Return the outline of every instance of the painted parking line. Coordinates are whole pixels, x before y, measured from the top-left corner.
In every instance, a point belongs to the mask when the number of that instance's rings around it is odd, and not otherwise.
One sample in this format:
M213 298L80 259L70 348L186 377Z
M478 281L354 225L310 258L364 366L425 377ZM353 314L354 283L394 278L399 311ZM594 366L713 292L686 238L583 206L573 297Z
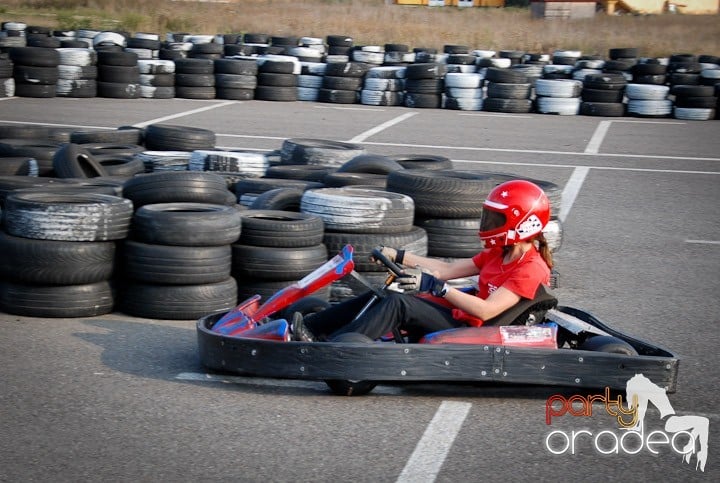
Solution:
M360 134L348 140L348 142L355 143L363 142L368 138L386 129L404 121L409 118L415 116L418 112L409 112L390 120L383 123Z
M521 118L522 119L530 119L534 117L527 115L507 114L494 114L472 113L460 113L459 116L476 117L510 118L515 119Z
M602 143L613 122L617 123L652 124L682 125L686 123L682 122L671 122L649 121L625 120L604 120L599 122L597 127L584 151L585 154L598 154Z
M470 403L466 403L443 401L425 431L397 480L398 483L429 483L434 482L460 429L472 406Z
M604 139L613 121L604 120L599 123L589 142L584 151L587 154L597 154Z
M558 215L559 221L564 223L573 205L589 171L589 168L585 167L576 167L562 192L562 202L561 209Z
M720 241L712 240L691 240L689 239L684 241L687 243L692 244L697 244L716 245L720 245Z
M217 103L199 108L181 112L174 114L154 119L139 123L133 124L133 127L141 128L152 124L159 123L207 111L230 105L238 104L238 101L228 101Z
M385 110L383 109L364 108L360 107L351 107L331 106L313 106L314 109L318 109L341 110L346 110L363 111L376 112L380 111L381 112Z
M584 166L589 169L616 171L645 172L654 173L690 174L711 175L719 175L720 171L706 171L692 170L670 169L642 168L619 167L596 165ZM458 159L452 158L453 163L482 164L500 165L513 166L528 166L537 167L560 168L579 168L580 166L573 164L536 163L489 161L485 161Z
M421 148L443 150L490 152L515 153L528 154L544 154L562 156L576 156L626 158L632 159L634 158L658 160L679 160L702 161L720 161L720 157L703 157L681 156L649 154L602 153L598 154L573 151L540 150L524 149L499 148L461 146L437 145L432 145L401 143L367 142L363 144L382 146L410 148Z

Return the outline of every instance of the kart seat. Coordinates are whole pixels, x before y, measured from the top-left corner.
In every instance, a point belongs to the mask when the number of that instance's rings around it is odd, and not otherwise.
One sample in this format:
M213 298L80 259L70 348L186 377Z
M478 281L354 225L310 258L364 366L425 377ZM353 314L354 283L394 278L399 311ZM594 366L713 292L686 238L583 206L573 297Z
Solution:
M558 300L546 286L540 284L533 299L523 299L512 307L485 322L482 326L526 325L534 325L543 321L547 310L555 308L558 304Z

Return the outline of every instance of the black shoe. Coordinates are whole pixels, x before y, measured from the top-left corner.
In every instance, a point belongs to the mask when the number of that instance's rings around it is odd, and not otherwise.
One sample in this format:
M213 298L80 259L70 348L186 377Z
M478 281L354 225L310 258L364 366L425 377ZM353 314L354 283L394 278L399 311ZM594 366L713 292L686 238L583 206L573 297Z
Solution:
M294 312L293 316L292 323L293 340L297 341L308 342L315 342L316 340L314 336L310 330L305 326L304 321L303 315L299 312Z

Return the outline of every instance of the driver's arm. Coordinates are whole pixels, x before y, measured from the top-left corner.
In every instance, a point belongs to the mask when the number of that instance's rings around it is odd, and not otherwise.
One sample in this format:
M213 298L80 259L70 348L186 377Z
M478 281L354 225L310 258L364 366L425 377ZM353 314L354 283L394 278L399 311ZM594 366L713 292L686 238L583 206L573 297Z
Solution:
M487 299L482 299L474 295L466 293L451 287L450 286L444 298L454 306L469 314L486 321L496 316L520 302L522 297L518 295L506 288L501 286L489 295Z
M410 267L420 267L431 271L435 277L444 280L450 280L463 277L473 276L478 274L478 269L471 258L457 259L450 262L422 256L409 252L405 252L402 263L403 266Z

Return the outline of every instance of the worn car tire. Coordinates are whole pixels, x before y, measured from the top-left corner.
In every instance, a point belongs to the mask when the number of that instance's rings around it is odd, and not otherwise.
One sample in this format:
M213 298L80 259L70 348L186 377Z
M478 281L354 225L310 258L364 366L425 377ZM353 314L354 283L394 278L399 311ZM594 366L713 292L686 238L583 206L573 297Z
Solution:
M116 249L115 242L103 241L96 242L41 240L16 237L0 231L0 252L4 254L0 261L0 275L3 279L17 282L53 285L74 285L92 283L110 279L113 273Z
M115 298L114 291L109 281L75 285L55 285L14 283L5 281L0 283L0 310L6 313L24 316L35 317L69 318L98 316L112 312L114 307Z
M7 233L20 237L38 239L75 241L104 241L122 239L126 237L129 230L133 207L130 200L116 196L90 193L80 194L29 192L22 193L16 192L6 198L3 210L3 225Z
M412 226L414 215L414 204L411 197L403 194L384 191L356 188L340 187L342 188L325 188L309 190L304 193L301 202L301 212L317 215L324 221L326 230L333 231L368 233L396 233L408 231Z
M231 272L231 250L230 245L213 246L177 246L143 243L125 239L121 252L123 275L135 281L170 285L183 284L194 285L220 282L228 278Z
M184 171L164 171L152 173L141 174L128 179L123 188L123 195L132 201L136 209L148 204L182 202L215 204L228 205L235 204L235 198L227 187L225 179L220 175L208 172Z
M91 178L109 175L108 171L98 162L88 149L80 145L71 143L66 143L57 150L53 156L53 167L56 177L61 178Z
M154 244L203 247L227 245L235 242L240 238L242 224L240 211L231 206L214 204L178 202L174 203L160 203L144 205L135 211L132 221L131 235L135 240Z
M301 247L314 246L322 243L324 231L324 225L322 219L316 216L303 213L275 210L258 210L250 209L241 213L242 221L242 233L239 240L241 244L257 246L296 248Z
M232 244L232 272L235 277L242 280L250 279L279 281L286 280L299 280L326 262L328 258L327 248L322 244L303 247L264 247L239 244Z
M237 306L237 282L231 277L220 282L195 285L165 285L126 281L120 291L119 310L128 315L145 318L169 320L195 320L212 312L226 312Z

